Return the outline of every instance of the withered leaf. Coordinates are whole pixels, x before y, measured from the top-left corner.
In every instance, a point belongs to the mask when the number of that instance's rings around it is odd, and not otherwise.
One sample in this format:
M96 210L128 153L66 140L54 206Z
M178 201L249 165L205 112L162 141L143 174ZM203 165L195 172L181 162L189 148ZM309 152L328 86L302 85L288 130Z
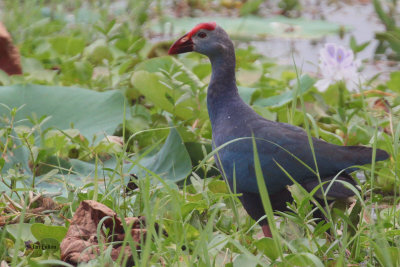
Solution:
M0 21L0 69L4 71L9 75L22 74L22 69L20 61L20 56L17 48L13 44L11 36L4 25Z
M60 245L61 253L61 260L73 264L77 264L80 262L86 262L97 257L100 252L98 244L97 227L100 221L105 217L111 217L104 221L104 227L109 230L107 235L103 230L100 237L105 244L109 241L124 241L125 234L122 222L115 212L106 206L98 202L90 200L84 200L80 205L75 212L66 236ZM145 240L144 218L129 217L131 218L124 218L128 225L132 224L131 233L133 239L137 244L137 249L139 248L141 239ZM133 263L131 258L132 252L129 246L122 248L121 242L112 245L111 259L116 260L123 249L124 256L130 259L130 264ZM103 246L105 251L111 244Z

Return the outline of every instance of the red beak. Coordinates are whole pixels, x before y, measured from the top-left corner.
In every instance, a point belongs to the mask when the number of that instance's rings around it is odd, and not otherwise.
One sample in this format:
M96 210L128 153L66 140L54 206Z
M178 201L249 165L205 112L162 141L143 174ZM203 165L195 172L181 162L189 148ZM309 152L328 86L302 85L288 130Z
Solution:
M192 41L191 37L188 36L188 34L185 34L185 35L178 39L170 48L168 52L169 55L184 53L193 51L194 47L193 41Z

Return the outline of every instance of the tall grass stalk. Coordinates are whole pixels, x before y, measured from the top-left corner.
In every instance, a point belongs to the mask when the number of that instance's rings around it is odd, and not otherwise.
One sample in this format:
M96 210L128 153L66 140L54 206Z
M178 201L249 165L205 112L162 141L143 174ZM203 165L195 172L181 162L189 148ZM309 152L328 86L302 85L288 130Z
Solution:
M300 98L301 109L303 114L306 133L307 133L308 140L312 154L315 167L316 175L320 185L322 184L322 180L319 173L318 165L316 157L309 124L307 117L307 114L305 108L303 96L300 92L299 100ZM293 62L296 75L297 83L297 88L301 88L300 78L296 63L294 58L292 54L292 60ZM323 197L325 207L329 207L324 188L321 186L321 190ZM329 209L328 208L326 213L329 220L331 222L333 221L331 213ZM337 237L336 229L335 228L333 222L331 225L332 227L334 236Z
M263 206L266 213L268 222L275 244L278 249L279 254L282 261L284 261L283 252L281 246L281 240L279 233L277 229L276 224L274 217L274 214L264 179L258 154L256 142L254 138L253 139L254 166L257 182Z

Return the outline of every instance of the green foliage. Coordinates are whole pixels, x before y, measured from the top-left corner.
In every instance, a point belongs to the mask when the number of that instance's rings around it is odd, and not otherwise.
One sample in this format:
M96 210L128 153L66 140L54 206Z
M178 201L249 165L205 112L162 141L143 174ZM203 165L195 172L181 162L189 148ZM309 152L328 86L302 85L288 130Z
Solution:
M391 90L395 92L400 92L400 72L392 72L390 75L390 79L387 83L387 87Z
M162 15L164 6L162 1L121 1L125 6L114 6L112 2L86 1L84 6L80 1L10 1L6 0L2 17L21 53L24 76L10 76L0 73L0 169L0 258L13 266L69 265L62 262L58 251L44 251L36 256L27 244L38 242L49 244L62 241L71 217L82 200L97 200L115 211L120 217L145 216L148 237L134 257L137 266L340 266L344 265L399 266L399 178L399 109L400 73L393 71L388 81L375 80L360 86L365 93L357 95L345 91L343 107L339 109L337 87L331 86L326 92L320 93L313 87L314 79L305 74L298 80L292 68L278 66L250 45L241 44L236 53L240 96L263 117L307 128L310 135L340 145L368 145L387 150L393 156L390 160L362 168L356 175L360 182L360 190L354 207L336 205L332 210L323 211L331 220L318 222L311 217L313 210L322 208L314 200L316 190L308 194L296 185L289 188L295 202L288 204L288 211L275 218L264 194L263 199L273 227L274 239L260 238L260 227L245 214L237 197L220 178L211 150L211 130L206 107L206 89L211 73L210 64L204 57L193 53L175 57L165 56L170 43L150 40L155 33L171 32L159 25L172 25L172 32L177 34L186 31L201 20L214 20L239 39L262 39L266 36L313 39L340 31L338 25L325 22L277 17L266 19L258 17L225 18L167 18ZM379 39L396 52L396 20L375 1L375 8L388 29ZM122 266L121 260L112 263L109 250L105 250L87 266ZM35 214L30 211L42 204L36 202L38 195L51 198L58 208ZM241 5L241 15L255 14L264 3L256 0ZM299 11L298 1L281 1L283 9ZM369 43L358 44L352 38L350 44L355 53L362 51ZM207 6L211 1L185 1L190 6ZM147 19L158 17L163 22L156 25ZM258 182L263 181L257 164ZM136 244L126 241L134 248Z
M264 2L261 0L249 0L251 1L246 1L240 8L240 15L243 16L249 15L251 14L255 14L258 12L259 8L259 6Z
M31 231L31 224L25 223L23 223L21 224L7 225L5 229L11 236L10 236L14 241L20 238L24 241L29 241L36 242L37 239L34 237ZM20 233L18 232L21 231Z
M271 238L263 238L256 241L255 242L255 246L265 255L270 259L273 261L279 258L280 254L279 255L279 250L276 246L276 245L273 239Z
M297 11L301 9L301 5L299 0L280 0L278 4L278 7L282 9L282 13L285 15L289 15L289 13L293 11Z
M8 109L19 108L14 119L19 122L16 126L26 126L31 127L39 123L43 130L49 128L64 130L72 127L78 129L83 136L92 138L96 133L101 137L105 134L111 135L123 118L123 112L124 100L121 94L117 91L112 91L101 93L81 88L31 85L15 85L13 86L1 87L0 94L1 103L7 106L0 106L0 116L4 117L8 115ZM4 127L4 122L0 125Z
M384 54L389 47L395 54L393 57L397 60L400 60L400 27L396 23L395 15L396 9L396 0L393 4L389 4L389 12L385 12L382 4L381 0L374 0L373 2L375 10L382 23L386 26L386 32L380 32L376 33L375 38L379 41L379 45L376 49L376 54Z
M350 41L350 47L353 51L355 55L360 52L364 50L371 42L372 41L368 41L361 44L357 44L354 36L351 36Z
M235 18L213 17L191 18L168 18L168 22L172 24L174 33L179 34L187 32L194 25L204 21L214 21L228 32L232 38L242 40L264 39L266 37L303 38L316 39L325 35L338 33L340 29L340 25L325 21L307 20L303 18L299 18L293 19L282 16L278 16L266 19L254 16L245 16L247 17ZM157 32L162 32L166 30L155 24L152 29Z
M60 243L64 238L67 232L67 230L65 227L57 226L46 225L37 223L31 225L31 230L32 234L36 239L37 240L42 240L46 238L51 238L56 240Z
M293 98L301 96L296 92L297 90L298 89L293 89L293 90L282 93L279 95L274 96L267 98L262 98L254 101L254 105L256 105L264 107L270 107L268 106L277 107L282 106L287 104L293 100ZM300 88L299 93L302 94L306 93L307 91L311 89L314 83L314 80L310 77L306 75L301 78L300 84Z
M167 126L166 121L172 120L175 125L179 125L179 131L185 141L197 141L204 135L209 134L210 129L205 101L206 97L205 84L188 68L178 61L170 57L162 57L144 61L137 65L131 79L131 82L135 90L145 97L148 105L153 103L154 107L150 120L145 119L147 126L144 128L151 128L152 123L156 127ZM195 123L197 125L196 129L187 128ZM135 116L136 126L139 117ZM128 130L131 125L134 127L138 127L129 123ZM161 115L165 110L169 113ZM142 122L144 116L140 116Z
M145 157L140 160L139 164L131 170L141 176L144 176L140 170L141 167L145 170L158 175L163 179L172 181L176 182L180 181L184 179L190 174L192 165L191 164L190 157L186 149L182 139L176 129L172 128L169 135L164 144L162 148L154 155L149 157Z

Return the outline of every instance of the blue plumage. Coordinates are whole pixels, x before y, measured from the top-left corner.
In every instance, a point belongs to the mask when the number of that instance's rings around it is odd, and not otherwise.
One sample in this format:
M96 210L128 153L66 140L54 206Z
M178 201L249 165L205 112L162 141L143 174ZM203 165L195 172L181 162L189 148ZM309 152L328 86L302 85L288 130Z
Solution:
M277 164L281 165L296 181L310 191L318 184L313 156L306 132L301 128L287 124L267 120L259 115L240 98L236 84L235 73L235 56L233 44L224 30L216 25L205 23L206 27L199 25L192 31L174 43L169 52L173 54L191 51L196 51L209 57L212 65L212 75L207 94L207 104L213 132L213 147L217 148L225 144L219 151L215 158L218 167L229 183L233 191L242 193L241 200L248 213L256 220L263 216L264 212L261 202L254 169L254 158L253 147L251 138L255 137L260 161L267 189L270 195L273 208L277 210L286 210L286 201L291 201L291 195L285 188L293 183ZM320 177L324 180L330 180L341 171L347 169L337 178L352 184L356 184L348 174L354 170L351 166L371 163L372 157L372 148L357 146L337 146L318 139L312 138ZM336 198L344 198L353 195L352 191L344 187L342 183L337 183L333 185L327 195ZM383 160L388 158L388 154L382 150L376 150L376 160ZM261 220L260 225L266 225L266 220ZM231 140L237 140L227 145ZM235 176L236 188L233 181Z

